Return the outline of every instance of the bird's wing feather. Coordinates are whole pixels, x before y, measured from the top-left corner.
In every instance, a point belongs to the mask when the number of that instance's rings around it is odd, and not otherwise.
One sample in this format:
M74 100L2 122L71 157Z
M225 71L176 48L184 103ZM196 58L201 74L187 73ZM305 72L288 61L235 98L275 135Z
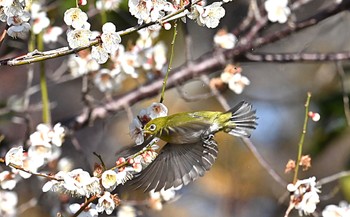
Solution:
M147 191L152 190L159 191L164 188L165 190L173 187L177 187L181 185L185 185L201 176L203 176L205 172L209 170L215 161L218 151L217 143L211 138L205 141L201 140L195 143L181 144L166 144L156 159L130 181L130 183L135 185L139 188L141 188Z

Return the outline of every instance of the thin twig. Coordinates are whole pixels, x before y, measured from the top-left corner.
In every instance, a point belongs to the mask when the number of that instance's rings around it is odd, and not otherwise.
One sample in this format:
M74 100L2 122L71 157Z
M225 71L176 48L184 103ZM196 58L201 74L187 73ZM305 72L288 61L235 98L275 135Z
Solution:
M20 166L16 165L12 163L9 163L7 166L14 168L33 175L36 176L47 178L52 180L63 181L63 180L56 177L54 175L41 173L33 172L25 169ZM5 159L4 158L0 158L0 163L5 163Z
M338 180L344 177L350 176L350 171L343 171L338 173L337 173L327 177L325 177L321 179L317 182L317 185L321 186L328 183Z
M253 154L258 161L261 166L267 171L274 180L284 188L287 186L287 182L284 180L282 178L270 165L261 155L255 146L251 141L249 138L240 138Z
M168 80L169 74L172 68L172 64L174 55L174 51L175 43L177 35L177 23L175 20L173 28L174 30L173 37L171 43L171 47L170 51L168 67L163 81L162 91L161 92L160 103L163 103L164 99L165 89L166 91L166 85Z
M297 157L295 170L294 172L293 183L296 183L298 179L298 175L300 164L300 160L302 156L304 141L306 133L309 116L308 117L310 101L311 97L311 93L309 92L307 93L307 97L304 107L305 105L305 113L303 126L302 131L298 145L298 152Z
M99 159L102 166L105 171L106 169L106 167L104 162L102 156L98 154L95 152L92 153Z
M348 127L349 125L350 127L350 109L348 92L347 87L345 83L345 73L341 62L339 61L336 62L336 67L340 80L342 91L343 98L343 102L344 112Z

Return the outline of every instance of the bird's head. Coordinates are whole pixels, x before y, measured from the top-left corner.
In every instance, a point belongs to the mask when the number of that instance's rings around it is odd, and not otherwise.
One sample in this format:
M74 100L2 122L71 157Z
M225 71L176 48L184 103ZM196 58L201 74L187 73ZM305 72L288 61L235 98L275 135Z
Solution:
M150 121L144 126L143 131L145 135L150 136L148 135L155 136L159 136L161 134L162 130L165 126L166 122L166 117L158 117L160 118L156 118Z

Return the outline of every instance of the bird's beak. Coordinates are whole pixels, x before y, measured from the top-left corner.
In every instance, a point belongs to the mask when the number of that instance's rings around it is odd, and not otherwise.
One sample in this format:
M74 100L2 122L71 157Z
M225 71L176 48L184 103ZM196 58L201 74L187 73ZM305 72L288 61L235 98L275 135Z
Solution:
M145 136L147 137L151 135L150 131L144 130L142 131Z

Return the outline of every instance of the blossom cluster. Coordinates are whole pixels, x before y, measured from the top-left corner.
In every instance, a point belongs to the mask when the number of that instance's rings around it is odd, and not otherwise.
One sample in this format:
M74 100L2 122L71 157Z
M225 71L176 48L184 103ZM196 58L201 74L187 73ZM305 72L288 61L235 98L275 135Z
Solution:
M84 197L88 198L92 196L98 197L98 203L91 205L83 211L92 216L97 216L97 214L105 211L109 216L118 205L119 205L120 201L117 195L111 193L118 185L122 185L129 180L133 178L134 175L140 172L143 168L148 166L153 161L157 155L155 151L158 147L156 146L151 146L145 148L139 155L126 158L122 157L117 160L115 168L104 170L100 165L96 166L93 177L90 174L82 169L78 168L68 172L61 171L54 175L50 181L46 182L42 188L43 192L51 191L70 195L74 197ZM74 213L79 209L80 205L72 204L68 208Z
M187 11L187 17L193 20L196 20L197 24L201 26L205 26L209 28L215 28L219 25L220 19L224 17L225 15L225 10L222 6L222 2L214 2L210 5L204 6L205 2L202 2L202 4L196 4L192 6L191 11Z
M158 21L162 19L166 16L176 11L179 7L179 5L173 4L167 1L163 0L156 0L152 1L142 0L130 0L128 4L130 13L138 19L138 24L154 22ZM171 18L173 19L186 16L190 19L194 20L201 26L205 26L209 28L216 28L219 24L220 19L224 17L225 13L225 10L222 6L223 2L215 2L211 4L206 6L206 2L203 0L191 6L191 10L186 10L182 13L175 15ZM185 1L185 6L191 2L189 1ZM157 28L158 25L150 27L153 28ZM167 24L167 19L162 22ZM223 1L226 3L227 1Z
M63 127L58 122L53 128L47 125L43 124L39 124L36 131L31 135L28 143L29 147L27 152L25 152L22 146L15 147L10 149L5 156L5 163L12 168L12 171L4 171L0 173L0 178L1 188L4 189L12 190L20 179L20 177L25 178L29 178L32 174L37 172L39 168L43 166L47 163L54 160L58 159L61 153L60 148L63 142L65 135L65 131Z
M139 145L143 143L144 141L144 137L143 128L149 121L158 117L162 117L167 116L168 112L167 108L164 104L160 103L152 103L149 107L140 111L136 118L135 117L129 127L131 137L134 139L136 144Z
M143 29L138 32L140 35L133 46L129 45L127 49L120 43L118 50L110 54L110 58L111 64L109 68L104 68L100 69L100 66L96 60L102 58L104 52L98 52L99 48L93 48L92 53L86 50L79 52L79 56L72 55L69 60L68 63L71 73L75 77L90 74L96 87L102 92L111 91L118 89L126 77L139 78L140 74L145 73L150 78L158 75L164 72L167 61L166 56L166 45L162 42L155 43L160 32L147 29Z
M291 194L290 199L289 211L293 208L297 209L298 210L300 215L302 216L304 214L308 215L312 213L316 210L316 206L320 201L319 195L320 191L316 184L316 179L315 177L311 177L311 178L300 180L293 184L288 184L287 189Z
M65 135L65 130L59 122L54 127L44 124L39 124L37 127L35 132L31 134L28 143L28 150L24 152L24 148L21 146L11 148L5 155L5 164L10 167L11 171L3 170L5 171L0 172L0 188L6 190L13 190L21 179L22 178L26 179L30 177L34 174L42 167L49 162L58 159L61 153L60 146L61 148ZM0 191L0 210L1 216L16 216L17 195L13 192L7 191Z
M129 11L129 12L138 19L138 24L154 22L165 16L167 13L176 11L175 10L175 8L171 3L164 0L154 0L150 1L144 0L132 0L128 1Z
M28 22L30 18L30 14L29 12L25 10L25 4L26 4L25 0L3 0L5 1L0 1L0 19L2 22L6 22L9 27L7 31L7 34L12 37L15 38L19 37L20 38L24 38L29 31L31 27L29 23Z
M90 24L88 21L88 15L79 8L71 8L66 11L64 15L64 19L65 23L71 27L67 32L67 40L71 48L81 47L90 45L90 40L96 38L96 34L98 35L99 33L94 34L90 29ZM117 50L121 41L120 35L116 32L116 26L110 22L106 22L102 27L102 33L99 37L100 42L97 46L92 46L91 56L100 64L104 63L108 60L109 56L114 54Z

